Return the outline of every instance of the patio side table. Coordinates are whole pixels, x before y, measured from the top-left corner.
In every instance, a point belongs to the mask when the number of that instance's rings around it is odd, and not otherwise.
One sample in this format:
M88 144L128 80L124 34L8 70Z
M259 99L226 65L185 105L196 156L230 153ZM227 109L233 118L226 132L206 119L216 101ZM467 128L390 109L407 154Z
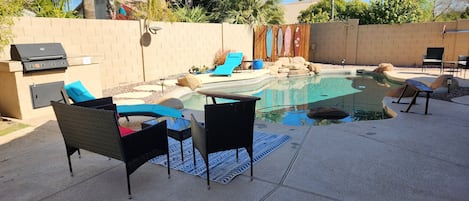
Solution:
M186 139L190 137L191 137L191 122L188 120L181 118L175 118L161 117L163 118L159 118L146 121L141 124L142 128L142 129L153 125L165 120L167 121L167 127L168 133L167 131L168 136L180 142L180 146L181 154L182 161L184 161L184 157L183 148L182 142Z

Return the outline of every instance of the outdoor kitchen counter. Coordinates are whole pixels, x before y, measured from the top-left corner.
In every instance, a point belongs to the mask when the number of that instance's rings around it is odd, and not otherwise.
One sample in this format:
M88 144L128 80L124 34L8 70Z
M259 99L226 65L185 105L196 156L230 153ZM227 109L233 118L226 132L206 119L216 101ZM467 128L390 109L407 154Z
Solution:
M82 81L85 85L90 86L89 89L95 96L102 97L102 93L101 72L100 65L95 57L83 56L77 57L67 57L69 64L68 69L56 69L28 72L23 72L23 67L21 61L16 61L6 60L0 61L0 94L0 113L4 116L19 119L30 119L40 117L48 114L52 114L53 112L50 106L43 106L44 102L50 102L47 100L56 100L60 91L58 89L56 95L54 90L47 89L45 94L41 86L57 84L61 82L65 84L78 80ZM37 102L33 102L34 98L47 99L40 104L36 104ZM33 87L38 92L37 95L33 95Z

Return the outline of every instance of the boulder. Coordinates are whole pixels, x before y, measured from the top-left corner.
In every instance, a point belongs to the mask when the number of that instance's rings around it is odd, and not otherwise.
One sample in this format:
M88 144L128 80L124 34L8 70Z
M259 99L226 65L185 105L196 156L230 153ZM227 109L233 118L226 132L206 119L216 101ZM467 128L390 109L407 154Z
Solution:
M305 67L304 64L294 63L290 63L292 64L283 64L282 67L287 68L291 69L289 70L294 70L303 69Z
M291 62L292 63L305 64L306 62L306 61L303 57L297 56L298 57L293 57L293 58Z
M312 119L342 119L350 115L348 113L337 108L327 107L319 107L317 108L312 108L307 114L308 117Z
M451 75L441 75L431 83L430 87L434 90L441 87L445 87L446 88L448 84L448 79L451 79L451 84L450 88L453 89L454 89L458 88L458 84L459 85L456 79Z
M314 74L318 74L321 70L321 65L319 64L314 63L310 63L308 66L308 68L310 71L316 73Z
M291 70L288 68L279 68L278 71L278 73L287 73Z
M191 74L188 74L183 77L179 78L178 77L178 82L177 84L181 86L186 86L192 89L193 90L201 86L201 82L200 81L196 76Z
M280 65L287 64L291 63L290 62L290 58L288 57L279 57L277 61L277 63L278 61Z
M305 68L306 69L291 70L288 72L288 76L302 76L307 75L309 74L309 70Z
M398 98L401 94L405 87L406 86L401 86L401 87L389 90L386 94L386 96L391 97ZM408 88L405 93L404 95L403 93L403 97L412 97L415 92L415 90L413 90L410 88Z
M378 73L383 73L385 71L392 71L394 67L391 63L380 63L376 69L374 70L373 71L373 72Z

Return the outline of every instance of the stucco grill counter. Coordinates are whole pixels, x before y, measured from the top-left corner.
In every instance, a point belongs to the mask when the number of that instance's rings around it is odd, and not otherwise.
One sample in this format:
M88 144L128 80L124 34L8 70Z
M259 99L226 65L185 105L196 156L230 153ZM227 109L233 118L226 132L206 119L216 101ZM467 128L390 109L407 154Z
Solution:
M11 60L0 61L0 112L3 116L21 119L27 119L36 118L53 113L49 103L52 101L62 101L62 97L60 91L64 84L79 80L92 86L91 92L101 97L102 93L99 64L95 63L90 56L83 56L68 58L65 50L61 43L35 43L31 44L12 44L10 47L10 54Z

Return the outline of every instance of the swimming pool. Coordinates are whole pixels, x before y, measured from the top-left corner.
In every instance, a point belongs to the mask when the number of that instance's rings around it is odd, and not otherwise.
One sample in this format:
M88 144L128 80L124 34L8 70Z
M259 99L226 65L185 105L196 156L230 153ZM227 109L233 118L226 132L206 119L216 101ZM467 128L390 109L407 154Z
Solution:
M213 89L231 93L235 93L256 96L262 99L256 103L256 118L267 122L280 123L286 125L324 125L335 123L348 122L366 120L374 120L388 118L383 109L382 100L388 90L399 85L389 82L381 75L374 74L358 75L335 74L333 75L319 75L303 77L297 77L277 79L272 79L253 85L240 87L238 86L234 87L224 86L223 88ZM308 111L312 108L317 108L320 107L333 107L347 112L350 115L345 118L337 120L317 120L307 117ZM198 110L203 110L203 106L206 102L206 97L196 93L192 93L181 98L186 108ZM228 100L219 99L218 102L228 102Z

